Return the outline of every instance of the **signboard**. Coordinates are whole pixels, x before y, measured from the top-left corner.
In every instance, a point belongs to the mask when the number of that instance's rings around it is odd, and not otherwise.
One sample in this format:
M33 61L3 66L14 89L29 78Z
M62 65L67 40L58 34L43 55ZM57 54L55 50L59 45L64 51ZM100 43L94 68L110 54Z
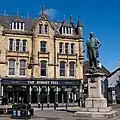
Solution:
M18 80L8 79L10 80L6 79L4 80L2 80L1 83L3 85L52 85L50 86L54 85L63 86L63 85L68 86L73 86L78 85L79 87L80 83L80 80Z

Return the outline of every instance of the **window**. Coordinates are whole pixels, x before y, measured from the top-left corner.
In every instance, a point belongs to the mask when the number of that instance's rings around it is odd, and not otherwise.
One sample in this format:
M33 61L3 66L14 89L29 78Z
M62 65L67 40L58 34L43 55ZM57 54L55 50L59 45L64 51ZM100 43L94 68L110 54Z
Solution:
M16 22L13 22L14 25L14 29L16 29Z
M71 44L71 54L74 54L74 45L76 44L72 43Z
M9 50L12 51L14 50L14 40L13 39L9 39Z
M21 26L21 30L23 30L24 23L22 21Z
M65 76L65 63L66 62L62 61L60 63L60 76Z
M63 43L61 41L59 44L59 53L62 54L63 50Z
M63 33L65 33L65 27L63 27Z
M70 76L74 77L75 75L75 63L74 62L70 62L69 66L70 64L69 72Z
M66 28L67 34L69 34L69 30L67 26Z
M39 24L39 34L42 34L42 24Z
M45 34L48 34L48 25L45 25Z
M17 29L19 29L19 22L17 22Z
M23 40L22 43L22 51L25 52L27 51L27 46L26 48L27 44L27 40Z
M46 41L42 41L40 42L41 44L41 52L46 52Z
M65 43L65 54L68 54L68 47L69 43Z
M21 76L25 76L26 75L25 70L26 72L26 61L24 60L20 60L20 74Z
M46 76L46 63L48 62L44 61L41 61L41 76Z
M20 51L20 40L18 38L16 41L16 51Z
M70 30L70 35L72 33L71 30L71 28L69 28Z
M15 60L9 60L9 75L15 75Z

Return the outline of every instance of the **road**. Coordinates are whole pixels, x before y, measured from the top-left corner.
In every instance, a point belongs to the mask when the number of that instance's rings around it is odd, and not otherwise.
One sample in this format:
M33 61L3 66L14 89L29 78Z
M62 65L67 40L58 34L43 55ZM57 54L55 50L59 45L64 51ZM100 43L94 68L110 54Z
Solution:
M79 120L79 119L73 116L73 113L64 111L56 111L52 109L48 109L40 110L36 109L35 111L35 115L34 116L31 120ZM117 106L113 106L113 110L117 110L119 114L119 117L120 115L120 105L115 105ZM0 120L11 120L10 117L1 117L0 115ZM119 118L118 120L120 120L120 117Z

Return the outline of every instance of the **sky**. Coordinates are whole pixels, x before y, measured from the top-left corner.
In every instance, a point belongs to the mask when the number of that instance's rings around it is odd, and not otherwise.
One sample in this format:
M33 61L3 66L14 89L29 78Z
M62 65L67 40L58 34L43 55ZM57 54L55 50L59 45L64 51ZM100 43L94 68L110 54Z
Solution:
M39 17L42 5L44 5L46 10L46 13L50 16L51 20L58 21L63 21L64 18L69 21L69 16L71 15L73 16L73 20L76 25L78 17L79 15L83 26L84 42L84 46L88 37L89 32L94 32L96 37L102 42L102 45L99 50L100 50L100 56L99 58L101 62L108 70L113 71L119 66L118 61L119 59L120 61L120 1L118 0L33 0L1 0L0 13L1 15L5 14L10 15L16 15L18 11L20 16L26 17L30 17L35 18ZM85 55L85 60L87 60L86 56L86 52Z

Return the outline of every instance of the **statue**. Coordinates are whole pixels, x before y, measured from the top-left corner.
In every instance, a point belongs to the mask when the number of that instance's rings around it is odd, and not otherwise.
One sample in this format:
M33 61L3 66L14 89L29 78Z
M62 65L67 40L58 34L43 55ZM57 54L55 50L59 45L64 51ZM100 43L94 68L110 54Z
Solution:
M89 60L89 63L90 69L98 69L98 62L97 58L99 57L99 53L98 48L102 45L100 41L98 40L99 39L94 37L94 33L92 32L88 34L90 35L89 36L88 41L87 41L85 50L82 52L85 52L87 48L87 56Z

